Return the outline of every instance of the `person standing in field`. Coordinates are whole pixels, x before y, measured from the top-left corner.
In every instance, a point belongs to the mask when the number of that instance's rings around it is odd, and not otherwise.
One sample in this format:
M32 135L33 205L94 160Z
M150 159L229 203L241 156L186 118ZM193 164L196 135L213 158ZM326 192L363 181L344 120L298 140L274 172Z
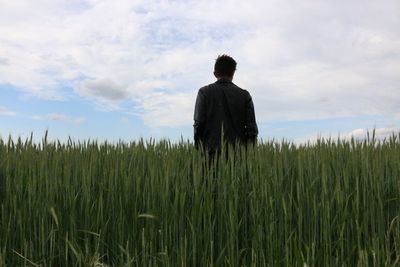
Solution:
M214 83L210 84L199 89L197 96L194 113L194 138L196 148L202 147L212 156L216 153L220 153L222 140L230 145L251 143L255 144L258 134L258 130L252 98L248 91L240 88L232 82L237 64L233 58L225 54L218 56L215 62L214 69L214 75L218 80Z

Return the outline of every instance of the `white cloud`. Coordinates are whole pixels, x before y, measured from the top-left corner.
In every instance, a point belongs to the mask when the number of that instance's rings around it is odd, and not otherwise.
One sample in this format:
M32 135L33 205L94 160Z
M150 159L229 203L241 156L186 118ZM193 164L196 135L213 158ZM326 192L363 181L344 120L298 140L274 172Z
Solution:
M6 58L0 57L0 66L5 66L9 64L9 62L8 58Z
M129 124L129 119L128 118L124 116L125 117L121 117L120 120L120 122L124 124Z
M117 102L123 100L128 96L128 92L124 86L118 84L112 80L107 78L104 79L87 80L81 83L79 87L75 90L79 95L84 96L90 97L98 99L105 101Z
M44 119L44 118L38 115L35 115L30 117L31 119L39 121Z
M171 95L160 92L161 93L154 93L146 97L139 100L139 114L143 117L144 123L152 127L160 127L164 126L177 127L184 125L191 125L193 118L193 108L195 99L195 95L191 93L182 93Z
M73 123L78 124L82 124L88 120L84 117L76 117L78 118L73 118L72 121Z
M5 107L4 106L0 106L0 116L15 116L16 114L16 113L9 110Z
M47 120L50 121L62 122L69 123L77 124L81 124L87 121L88 120L84 117L75 117L67 116L67 115L55 112L42 116L38 115L30 116L31 119L39 121Z
M304 144L308 143L315 144L318 140L325 139L329 139L333 141L337 141L338 139L342 140L346 140L348 141L352 139L359 140L365 140L369 137L370 141L374 135L375 140L381 140L388 139L394 135L399 137L400 133L400 128L393 126L387 126L389 127L373 128L358 128L346 133L347 132L335 134L329 133L330 134L324 133L320 133L303 137L301 138L296 138L293 143L300 144Z
M53 121L62 121L66 119L66 116L62 114L58 113L51 113L47 115L47 119Z
M253 97L259 122L317 119L366 115L389 116L399 111L400 57L400 3L395 0L371 1L294 1L263 0L245 1L223 0L217 2L209 0L201 1L117 1L48 0L30 1L16 0L2 3L0 13L0 83L10 84L27 93L49 99L64 99L72 92L110 110L116 109L125 102L134 107L130 111L140 116L146 124L154 127L191 125L193 109L197 89L213 80L212 73L213 61L219 53L229 53L238 60L238 69L234 82L250 90Z
M389 138L394 135L396 135L396 136L400 134L400 128L394 127L384 127L386 128L366 129L362 128L356 129L352 131L346 135L344 137L348 139L351 138L360 139L364 139L368 137L368 135L370 139L374 135L376 139L385 139Z

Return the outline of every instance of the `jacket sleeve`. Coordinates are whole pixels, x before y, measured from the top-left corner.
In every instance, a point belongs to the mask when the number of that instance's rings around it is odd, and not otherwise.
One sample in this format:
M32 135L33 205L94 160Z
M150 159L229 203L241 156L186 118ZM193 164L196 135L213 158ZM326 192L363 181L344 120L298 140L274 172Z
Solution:
M248 142L252 142L255 145L258 134L258 129L255 116L254 106L251 95L247 92L248 96L247 95L246 108L246 113L245 132L246 138Z
M204 139L204 131L206 119L206 115L205 98L203 91L200 89L197 96L196 101L194 113L194 126L193 124L194 130L194 137L195 145L196 149L198 149L200 144Z

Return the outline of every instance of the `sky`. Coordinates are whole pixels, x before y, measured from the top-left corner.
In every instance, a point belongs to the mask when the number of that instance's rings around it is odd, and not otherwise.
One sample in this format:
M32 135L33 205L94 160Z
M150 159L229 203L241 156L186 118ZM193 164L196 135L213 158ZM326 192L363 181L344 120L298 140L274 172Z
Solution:
M172 0L168 1L138 0L0 0L0 138L5 139L9 136L26 138L32 133L39 141L47 130L51 138L65 140L69 137L80 140L132 141L141 138L167 138L171 140L192 139L193 111L198 89L215 81L212 67L219 54L230 54L238 63L233 82L251 93L254 103L260 138L264 140L286 140L302 142L320 137L361 137L375 128L377 136L383 138L400 131L400 0L254 0L245 1L227 0Z

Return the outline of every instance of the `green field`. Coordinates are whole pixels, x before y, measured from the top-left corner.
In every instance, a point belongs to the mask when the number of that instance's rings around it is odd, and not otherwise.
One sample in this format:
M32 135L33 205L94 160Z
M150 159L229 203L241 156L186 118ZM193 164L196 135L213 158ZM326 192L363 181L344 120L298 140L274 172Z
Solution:
M400 135L384 141L376 141L373 137L362 142L353 140L320 140L313 144L303 145L271 141L258 144L255 148L241 149L234 158L232 152L227 159L221 159L217 168L204 168L204 158L188 140L175 143L153 140L111 144L88 141L49 142L45 137L41 143L34 143L30 140L0 140L0 266L188 266L400 266Z

